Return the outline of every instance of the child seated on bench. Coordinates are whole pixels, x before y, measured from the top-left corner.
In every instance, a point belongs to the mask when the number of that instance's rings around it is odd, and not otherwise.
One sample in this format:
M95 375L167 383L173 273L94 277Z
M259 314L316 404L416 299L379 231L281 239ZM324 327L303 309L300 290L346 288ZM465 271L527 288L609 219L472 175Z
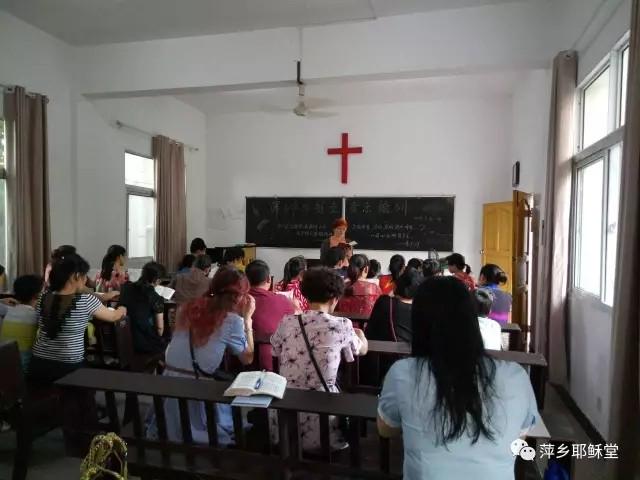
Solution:
M13 285L14 296L19 305L9 307L0 330L0 340L16 340L20 353L23 371L27 371L29 362L31 358L31 352L37 331L37 319L35 306L40 295L44 284L44 279L36 275L24 275L16 279Z

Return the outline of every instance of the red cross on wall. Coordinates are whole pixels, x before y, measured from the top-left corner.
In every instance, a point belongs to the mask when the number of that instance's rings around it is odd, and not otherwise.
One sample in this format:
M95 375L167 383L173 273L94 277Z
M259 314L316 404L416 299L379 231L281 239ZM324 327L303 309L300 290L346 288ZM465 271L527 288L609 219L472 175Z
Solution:
M363 148L361 146L357 147L348 147L348 133L342 133L341 138L341 146L337 148L328 148L327 151L328 155L341 155L341 182L344 184L348 183L348 158L349 154L360 154L363 152Z

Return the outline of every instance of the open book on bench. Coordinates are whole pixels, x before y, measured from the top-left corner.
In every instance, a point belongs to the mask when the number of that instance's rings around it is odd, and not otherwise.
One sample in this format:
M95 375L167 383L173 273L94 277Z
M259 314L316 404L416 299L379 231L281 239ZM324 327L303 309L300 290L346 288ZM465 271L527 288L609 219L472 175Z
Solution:
M281 399L283 398L286 388L287 382L286 378L272 372L267 372L255 371L253 372L243 372L239 374L231 385L224 393L225 396L242 396L265 395Z

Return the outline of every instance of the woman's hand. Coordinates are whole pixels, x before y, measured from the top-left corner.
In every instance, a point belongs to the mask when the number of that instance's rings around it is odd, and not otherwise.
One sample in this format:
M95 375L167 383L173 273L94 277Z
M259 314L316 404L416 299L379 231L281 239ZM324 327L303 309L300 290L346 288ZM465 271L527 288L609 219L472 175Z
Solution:
M246 295L242 307L242 315L246 323L247 319L251 320L252 316L255 311L255 299L250 295Z
M118 298L120 296L120 292L118 291L110 291L112 292L105 293L103 296L105 302L109 302L114 300Z
M358 355L364 355L367 353L368 349L368 342L363 331L364 330L362 330L358 328L354 328L354 331L357 337L360 339L361 343L361 347L358 353Z
M16 299L12 298L2 298L4 299L0 299L0 303L2 303L9 306L16 306L18 305L18 301Z

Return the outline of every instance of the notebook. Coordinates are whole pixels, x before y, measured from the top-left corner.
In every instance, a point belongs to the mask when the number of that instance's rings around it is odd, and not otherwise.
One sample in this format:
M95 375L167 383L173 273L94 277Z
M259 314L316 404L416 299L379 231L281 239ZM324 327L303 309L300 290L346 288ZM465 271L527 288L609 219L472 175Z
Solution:
M155 288L156 293L164 298L164 299L169 300L171 299L175 292L175 290L165 286L158 285Z
M265 395L281 399L283 398L286 388L287 382L286 378L272 372L263 372L255 371L253 372L243 372L239 374L231 385L224 393L225 396L235 396L248 397L256 395Z
M236 396L230 405L238 407L259 408L268 408L270 405L273 397L266 395L255 395L251 396Z

